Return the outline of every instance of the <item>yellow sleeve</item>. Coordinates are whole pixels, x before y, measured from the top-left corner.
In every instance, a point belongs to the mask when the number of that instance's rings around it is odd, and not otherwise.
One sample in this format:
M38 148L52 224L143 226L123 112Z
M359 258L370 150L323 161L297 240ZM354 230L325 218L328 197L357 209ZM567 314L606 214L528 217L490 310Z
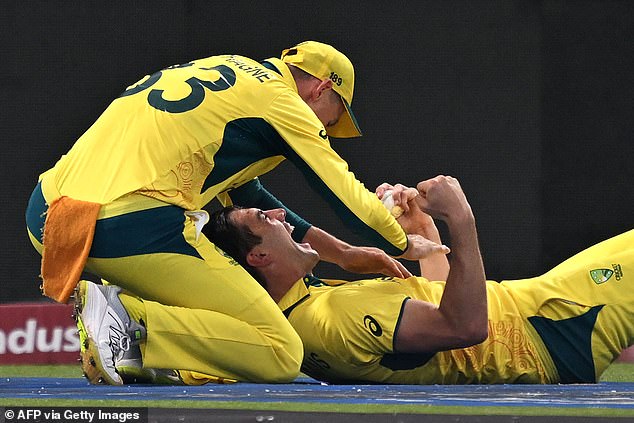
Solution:
M332 149L324 127L311 110L296 94L285 92L276 98L271 107L266 119L286 142L284 156L294 164L303 174L312 188L322 196L345 224L374 246L381 248L389 254L397 256L403 253L407 247L407 240L405 232L382 204L380 200L361 183L349 169L347 163Z

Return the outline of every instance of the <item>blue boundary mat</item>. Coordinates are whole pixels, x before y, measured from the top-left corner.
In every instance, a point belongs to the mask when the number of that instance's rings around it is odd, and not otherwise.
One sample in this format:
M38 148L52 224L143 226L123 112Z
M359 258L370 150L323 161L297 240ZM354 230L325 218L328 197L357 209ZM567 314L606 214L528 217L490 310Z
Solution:
M404 405L408 404L438 406L507 406L540 407L605 408L634 409L634 383L606 382L595 384L561 385L340 385L326 385L311 379L299 379L290 384L261 384L243 383L222 385L212 384L200 386L169 386L147 385L103 386L90 385L86 380L78 378L8 378L0 378L0 398L12 399L45 398L76 400L159 400L233 401L260 403L271 402L292 402L315 403Z

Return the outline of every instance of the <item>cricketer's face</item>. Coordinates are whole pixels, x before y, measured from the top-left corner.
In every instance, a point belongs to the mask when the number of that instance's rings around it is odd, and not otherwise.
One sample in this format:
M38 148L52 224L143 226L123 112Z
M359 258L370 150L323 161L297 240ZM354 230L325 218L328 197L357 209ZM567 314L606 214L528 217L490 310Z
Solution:
M290 260L300 260L319 261L319 256L317 251L313 249L309 243L298 243L293 240L291 236L294 227L285 221L286 213L284 209L275 209L263 211L256 208L246 208L237 210L231 213L231 218L235 223L245 225L256 235L262 237L262 242L257 248L270 254L278 259L283 261Z
M322 120L327 129L337 124L345 111L345 107L342 98L332 89L328 94L328 101L329 107L327 107L328 111L324 117L324 123Z
M342 99L331 87L330 89L325 90L315 99L310 99L307 103L309 106L317 116L324 126L327 129L337 124L342 115L345 111L345 107Z

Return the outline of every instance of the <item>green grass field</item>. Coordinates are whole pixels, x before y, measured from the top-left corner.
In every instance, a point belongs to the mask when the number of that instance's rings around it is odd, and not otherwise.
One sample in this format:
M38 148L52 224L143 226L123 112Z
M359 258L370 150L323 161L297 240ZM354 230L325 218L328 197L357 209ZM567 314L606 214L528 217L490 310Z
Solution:
M173 401L113 400L91 400L29 399L13 399L0 397L0 406L42 406L122 407L179 408L236 409L249 409L311 412L400 413L479 415L522 415L545 416L585 416L608 417L634 417L634 410L604 408L581 409L575 408L519 407L459 407L407 405L352 404L288 403L273 402L269 403L202 401L189 401L185 400ZM78 365L53 365L37 366L0 366L0 378L24 377L82 378ZM615 363L606 371L601 380L607 382L634 382L634 364Z

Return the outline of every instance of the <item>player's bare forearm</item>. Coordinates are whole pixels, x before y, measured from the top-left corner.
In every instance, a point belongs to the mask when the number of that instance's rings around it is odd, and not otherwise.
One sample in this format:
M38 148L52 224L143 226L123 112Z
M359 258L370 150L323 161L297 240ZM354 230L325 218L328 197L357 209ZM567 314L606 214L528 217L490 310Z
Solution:
M459 221L448 222L452 250L451 265L447 278L445 288L439 308L460 336L455 340L459 343L452 348L466 347L483 341L487 335L488 322L485 274L478 242L475 220L471 217L462 217Z
M405 303L400 324L397 331L394 344L395 351L409 353L434 352L470 346L483 341L487 335L487 311L484 273L480 258L474 219L463 219L449 219L450 232L455 250L453 250L452 265L439 306L422 300L410 299Z
M408 202L408 210L401 215L397 220L408 234L412 233L420 235L429 240L441 245L442 241L437 227L432 217L422 211L414 199ZM429 280L444 281L448 278L449 264L446 254L432 254L419 259L420 275Z
M487 303L485 273L478 242L475 221L471 208L458 182L455 178L441 176L418 184L418 188L421 194L418 198L419 205L434 217L445 221L449 230L452 251L451 264L444 291L438 310L440 313L445 332L448 336L446 348L461 348L478 343L486 338L488 326Z
M321 260L336 264L343 269L352 273L367 274L380 274L388 276L401 277L408 277L412 275L401 263L394 259L378 248L370 247L359 247L351 245L314 226L309 229L304 237L303 241L310 243L313 248L319 252Z
M418 260L420 269L420 275L430 280L446 280L449 268L446 254L450 251L442 245L439 233L432 218L421 210L415 200L418 195L417 189L400 184L392 185L388 183L382 183L375 191L377 195L392 214L408 236L409 243L407 252L402 257L411 260ZM414 240L408 235L419 235L433 243L425 243Z

